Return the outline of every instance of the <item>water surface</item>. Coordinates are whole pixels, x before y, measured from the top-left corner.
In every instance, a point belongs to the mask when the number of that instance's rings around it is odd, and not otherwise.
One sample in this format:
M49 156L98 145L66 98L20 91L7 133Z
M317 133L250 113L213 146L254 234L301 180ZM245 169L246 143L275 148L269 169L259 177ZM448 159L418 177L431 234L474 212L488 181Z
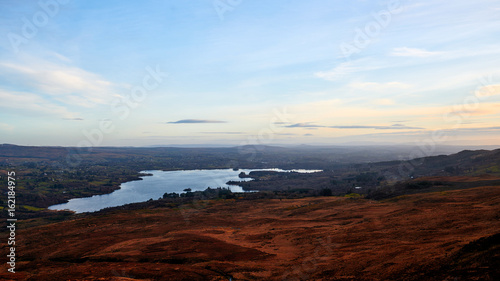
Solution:
M121 184L121 188L109 194L99 195L95 195L91 197L71 199L66 203L50 206L49 209L54 210L71 210L77 213L97 211L109 207L114 207L132 203L143 202L152 199L157 199L162 197L164 193L183 193L185 189L189 188L193 191L202 191L209 187L213 188L222 187L229 188L234 192L243 192L242 187L233 185L227 185L226 182L231 181L248 181L252 178L239 178L238 175L242 172L248 173L252 171L260 171L265 170L281 172L288 172L280 169L266 169L252 170L242 169L235 171L231 169L218 169L214 170L191 170L169 171L142 171L153 176L142 176L142 180L126 182ZM305 173L316 172L320 170L289 170L296 172Z

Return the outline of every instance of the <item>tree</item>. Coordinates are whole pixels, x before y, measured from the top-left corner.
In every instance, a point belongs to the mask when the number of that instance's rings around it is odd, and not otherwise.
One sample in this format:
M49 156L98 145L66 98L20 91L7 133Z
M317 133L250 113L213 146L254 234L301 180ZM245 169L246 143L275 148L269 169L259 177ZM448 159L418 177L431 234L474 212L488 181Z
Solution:
M178 198L179 196L180 195L174 192L172 193L165 193L163 196L164 200L166 198Z
M328 188L325 188L321 190L319 194L321 195L319 196L332 196L332 190Z

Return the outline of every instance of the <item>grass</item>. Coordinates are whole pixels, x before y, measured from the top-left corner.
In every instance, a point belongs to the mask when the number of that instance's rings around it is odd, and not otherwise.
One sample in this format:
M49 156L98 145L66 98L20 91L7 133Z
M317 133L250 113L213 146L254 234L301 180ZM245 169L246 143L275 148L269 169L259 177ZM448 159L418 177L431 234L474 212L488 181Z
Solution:
M350 193L345 195L344 196L344 197L349 198L359 198L363 196L357 193Z
M20 206L27 210L32 211L40 211L45 209L46 208L41 208L25 205Z

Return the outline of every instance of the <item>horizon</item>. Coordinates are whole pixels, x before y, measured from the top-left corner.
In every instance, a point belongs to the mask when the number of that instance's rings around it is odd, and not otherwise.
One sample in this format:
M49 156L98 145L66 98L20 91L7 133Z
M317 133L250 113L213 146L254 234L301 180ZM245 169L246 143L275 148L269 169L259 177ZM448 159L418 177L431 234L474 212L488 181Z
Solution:
M39 2L1 2L0 43L0 142L26 146L101 147L203 146L280 145L342 146L347 144L368 143L375 145L414 145L423 144L485 147L497 145L500 137L500 47L500 2L491 0L438 3L431 1L357 1L349 2L316 0L305 3L297 0L265 2L210 0L194 2L164 2L43 0Z
M416 148L415 144L411 143L397 143L399 144L375 143L347 144L348 143L332 144L282 144L278 143L270 145L264 144L248 144L242 145L220 144L177 144L159 145L137 146L94 146L90 147L70 146L46 145L34 145L30 146L8 143L4 143L0 145L1 146L35 147L40 148L73 148L84 151L90 151L95 148L153 148L202 148L215 149L219 148L223 149L244 147L248 146L258 148L258 147L275 148L312 148L367 148L376 147L410 148ZM467 150L491 150L489 151L500 149L500 145L439 145L432 146L430 150L421 149L423 153L420 157L424 157L436 155L436 152L441 153L441 149L451 148L455 148L454 152L448 152L448 154L452 154Z

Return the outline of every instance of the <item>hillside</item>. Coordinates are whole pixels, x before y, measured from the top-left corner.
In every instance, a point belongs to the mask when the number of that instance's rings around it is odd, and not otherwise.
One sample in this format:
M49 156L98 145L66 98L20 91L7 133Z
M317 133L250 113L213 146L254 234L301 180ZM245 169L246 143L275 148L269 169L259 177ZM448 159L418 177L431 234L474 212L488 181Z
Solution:
M68 154L68 148L21 147L4 145L0 147L0 169L3 174L11 170L16 172L16 191L18 224L16 242L18 257L16 275L0 273L1 280L135 280L472 280L498 280L500 212L500 150L463 151L455 154L434 156L408 161L396 161L353 163L338 163L331 169L337 149L325 154L325 148L305 148L300 152L274 147L260 147L254 158L248 158L235 148L95 148L74 166L61 165ZM227 194L223 196L208 197L202 192L194 193L193 197L167 198L122 206L88 214L51 211L44 209L51 204L72 198L112 192L123 182L135 179L146 169L168 169L227 168L242 162L254 167L323 167L323 172L307 174L267 172L254 172L255 181L245 182L244 187L262 192ZM0 239L7 241L6 227L2 227ZM5 242L2 246L3 255L7 253L8 247ZM2 176L0 183L6 187L6 179ZM362 153L360 148L352 154Z
M128 211L109 211L74 220L19 231L19 272L15 275L1 274L0 278L16 280L80 280L230 280L344 280L494 280L499 280L498 259L500 219L500 186L484 186L460 190L408 195L381 201L333 197L293 199L225 200L199 201L179 207L169 206ZM473 182L478 180L464 177L447 179L456 182Z
M488 174L500 175L500 149L494 150L465 150L454 154L433 156L413 159L409 161L392 161L375 163L374 166L381 171L398 179L402 179L410 177L435 176L473 175Z

